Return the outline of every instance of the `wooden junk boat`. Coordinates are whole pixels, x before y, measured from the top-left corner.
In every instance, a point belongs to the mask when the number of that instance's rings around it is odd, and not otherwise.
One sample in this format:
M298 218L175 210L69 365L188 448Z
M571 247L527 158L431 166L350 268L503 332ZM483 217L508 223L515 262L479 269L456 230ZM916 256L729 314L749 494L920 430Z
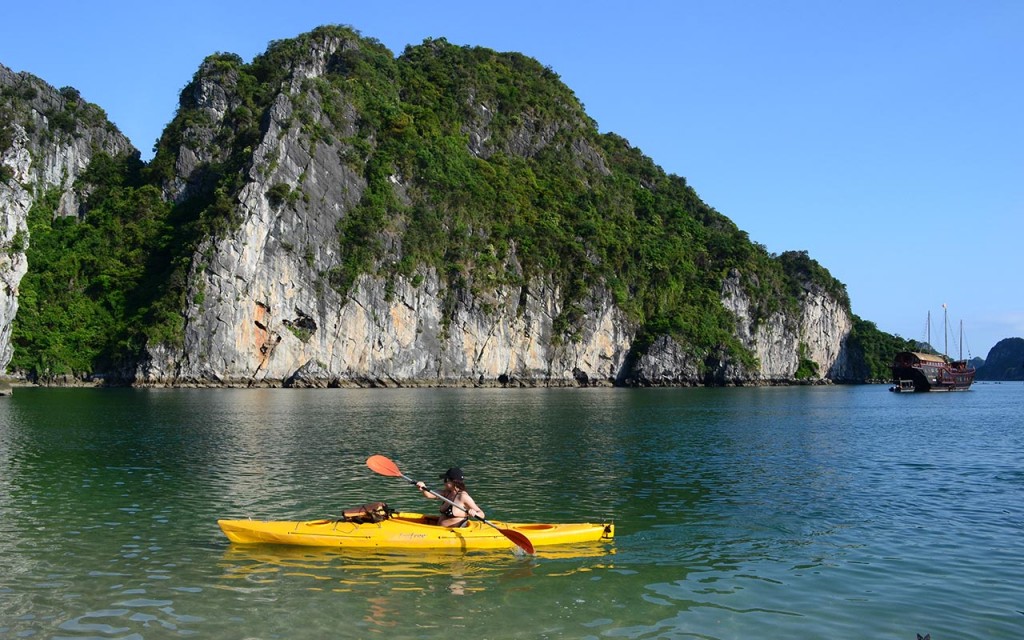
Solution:
M960 334L961 352L959 360L952 360L944 355L907 351L896 354L892 367L893 386L889 390L896 392L959 391L968 390L973 383L976 371L962 356L962 337L963 331L961 322Z
M953 391L969 389L973 382L976 370L964 360L948 361L944 356L917 352L900 352L896 356L892 369L894 385L890 390L898 392Z

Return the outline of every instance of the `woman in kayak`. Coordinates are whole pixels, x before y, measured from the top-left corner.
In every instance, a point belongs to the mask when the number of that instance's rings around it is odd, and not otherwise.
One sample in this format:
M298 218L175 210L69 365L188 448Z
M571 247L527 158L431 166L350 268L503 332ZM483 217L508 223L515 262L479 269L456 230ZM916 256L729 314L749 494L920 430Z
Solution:
M467 526L470 517L485 518L485 514L478 506L466 490L463 472L457 466L449 469L439 478L445 481L445 488L438 493L456 506L446 501L440 510L441 513L437 525L450 528ZM424 482L420 481L415 484L423 496L429 499L438 499L435 495L428 490Z

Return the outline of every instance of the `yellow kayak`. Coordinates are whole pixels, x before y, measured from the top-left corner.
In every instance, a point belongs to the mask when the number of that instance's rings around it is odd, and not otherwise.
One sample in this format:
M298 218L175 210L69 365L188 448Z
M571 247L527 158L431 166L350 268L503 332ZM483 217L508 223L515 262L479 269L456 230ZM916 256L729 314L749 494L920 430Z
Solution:
M328 519L309 521L218 520L218 525L231 542L246 544L258 543L326 547L359 548L455 549L507 549L515 546L509 538L494 527L479 521L470 521L467 526L460 528L445 528L436 525L436 517L417 513L398 512L379 522L358 522ZM528 524L491 521L498 528L513 531L523 535L535 546L541 546L613 540L614 524L577 523L573 524Z

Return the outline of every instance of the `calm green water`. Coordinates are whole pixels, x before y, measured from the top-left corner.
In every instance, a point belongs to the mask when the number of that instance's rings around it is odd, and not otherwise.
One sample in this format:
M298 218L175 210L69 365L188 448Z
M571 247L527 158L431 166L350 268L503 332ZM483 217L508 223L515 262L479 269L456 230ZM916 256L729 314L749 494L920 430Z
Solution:
M19 390L0 400L0 638L364 638L914 638L917 632L941 639L1021 638L1024 626L1024 384L981 384L961 394L891 394L882 386L820 388L632 390ZM616 521L617 541L527 557L508 552L455 554L363 553L229 545L215 524L216 518L315 519L377 498L404 509L435 509L402 481L373 474L363 464L375 452L394 458L407 475L431 481L453 463L465 468L471 490L490 518L529 521Z

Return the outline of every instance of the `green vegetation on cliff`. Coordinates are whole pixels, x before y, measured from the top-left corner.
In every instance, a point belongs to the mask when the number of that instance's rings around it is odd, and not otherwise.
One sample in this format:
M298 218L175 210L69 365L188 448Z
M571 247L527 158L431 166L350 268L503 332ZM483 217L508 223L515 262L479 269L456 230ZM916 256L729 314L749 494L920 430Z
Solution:
M892 377L891 368L895 355L902 351L931 351L930 347L925 348L914 340L909 340L880 331L874 323L853 315L854 323L850 338L850 347L861 351L868 371L867 380L878 382L890 381Z
M97 156L86 180L91 192L82 221L52 220L53 203L41 198L30 221L32 243L15 334L15 367L42 373L109 371L132 359L145 343L180 341L187 277L204 264L199 248L206 239L225 236L239 224L237 198L248 178L254 159L275 100L288 95L293 120L312 149L325 144L366 181L358 206L347 211L337 230L338 263L323 275L326 284L345 293L361 273L415 278L424 266L440 272L451 307L464 294L482 295L504 285L528 286L543 277L557 286L564 300L556 340L571 341L595 291L607 290L640 329L639 349L668 333L701 359L716 357L755 367L754 357L735 338L735 320L720 302L723 281L736 270L759 322L779 310L793 311L806 290L825 289L849 309L845 287L803 251L773 256L700 198L681 176L669 175L619 135L601 133L554 71L525 56L429 40L396 57L381 44L346 27L324 27L294 39L275 41L249 65L233 54L210 55L182 95L178 113L166 129L149 166ZM199 145L208 159L192 177L188 197L172 205L159 195L173 181L180 148ZM218 123L193 102L201 81L214 82L225 92L226 113ZM282 184L271 186L266 196L278 207L304 206L305 193ZM310 62L311 51L329 49L325 74L310 78L292 71ZM891 360L879 333L862 326L859 336L864 350ZM817 376L813 363L802 360L801 376Z
M556 339L571 341L593 291L606 288L649 337L668 333L697 352L725 354L753 367L753 358L734 338L734 320L719 302L722 280L731 268L740 270L760 318L795 302L802 286L813 281L846 297L841 285L823 270L772 258L726 218L703 203L682 177L668 175L618 135L601 135L573 94L551 70L524 56L427 40L396 59L377 42L360 40L329 61L327 75L308 82L302 95L291 98L298 121L309 124L311 143L337 143L368 181L361 203L342 221L338 241L344 260L330 273L330 284L343 292L364 272L411 276L424 264L442 272L452 301L467 291L478 294L506 284L527 285L542 274L557 284L565 300ZM325 28L294 40L275 43L250 68L263 82L284 81L280 70L292 67L298 55L323 38L353 39L354 34L342 28ZM358 113L356 134L344 136L346 102ZM398 236L402 255L386 256L386 235ZM408 187L409 202L400 201L392 182L397 175ZM326 114L333 127L328 128L315 114Z
M61 375L85 376L94 372L117 372L139 355L145 343L141 330L149 313L146 276L154 267L170 234L165 221L169 208L157 188L139 183L139 164L136 157L111 158L103 154L95 156L82 182L93 189L84 219L53 217L58 194L53 190L36 201L29 214L29 247L26 253L30 268L21 283L18 314L12 330L13 358L10 366L44 379Z

